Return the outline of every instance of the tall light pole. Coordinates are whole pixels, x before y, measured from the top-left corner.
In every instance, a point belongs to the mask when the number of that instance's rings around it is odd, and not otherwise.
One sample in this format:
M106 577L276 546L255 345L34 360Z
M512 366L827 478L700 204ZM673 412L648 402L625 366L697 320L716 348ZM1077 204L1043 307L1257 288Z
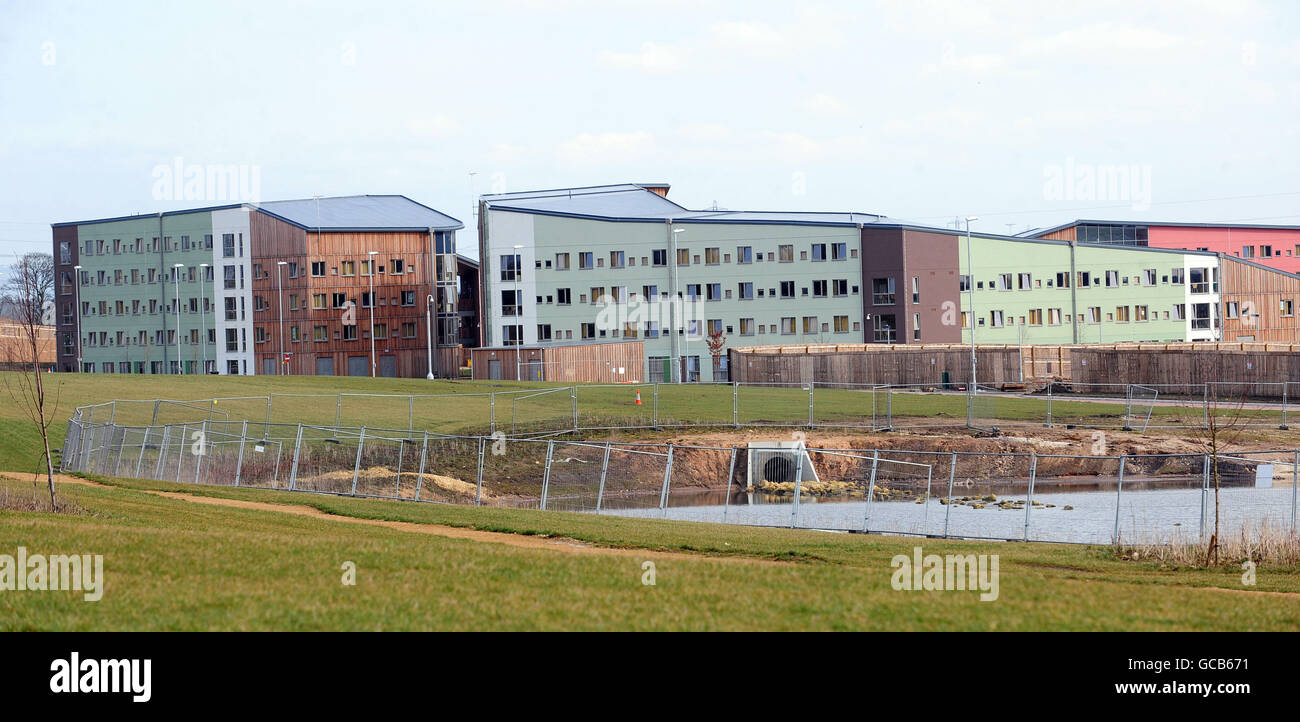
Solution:
M375 263L375 257L378 251L368 251L370 287L369 300L370 313L369 316L370 322L371 374L372 378L376 378L375 334L374 331L374 309L376 302L374 294L374 279L377 269Z
M434 295L428 295L426 307L426 330L428 350L428 367L427 380L434 380L433 363L433 339L432 312L434 301Z
M173 275L175 291L176 321L176 352L178 368L177 373L181 375L184 374L180 348L181 334L179 285L179 274L183 264L177 263L173 265Z
M970 223L980 219L974 216L967 216L965 219L966 229L967 261L968 272L967 276L969 317L971 325L970 334L970 349L971 375L968 392L967 407L967 415L968 427L972 426L973 416L973 398L977 388L977 367L975 337L976 318L974 300L974 292L975 282L971 246Z
M678 348L680 344L677 326L678 309L681 304L678 285L677 235L686 229L671 229L672 225L670 220L669 225L670 231L669 235L670 243L669 253L670 275L670 353L671 359L670 382L680 383L682 379L681 369L682 361L681 354Z
M200 266L200 303L201 325L201 333L200 342L202 350L202 374L207 374L206 341L206 314L207 310L205 306L206 301L205 278L209 264L203 262Z
M283 268L287 265L287 261L277 261L277 293L278 297L277 310L280 346L279 352L280 356L279 360L280 375L287 375L286 365L284 353L284 333L283 318L284 308L283 303L282 282Z
M521 255L519 251L524 247L517 243L513 248L515 252L513 260L516 297L514 312L516 332L515 346L516 366L516 381L522 381L521 368L521 361L523 328L520 317L522 313L521 288L520 284L522 271Z
M82 329L82 319L79 292L80 292L82 265L74 265L75 283L74 288L75 294L76 316L76 326L75 330L76 340L76 347L77 373L83 372L81 347L82 346L80 333Z

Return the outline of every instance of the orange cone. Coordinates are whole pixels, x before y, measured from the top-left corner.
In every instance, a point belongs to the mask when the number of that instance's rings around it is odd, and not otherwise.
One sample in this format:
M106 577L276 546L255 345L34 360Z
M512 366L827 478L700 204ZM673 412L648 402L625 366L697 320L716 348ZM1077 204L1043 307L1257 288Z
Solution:
M636 391L635 401L635 405L642 405L642 402L639 387Z

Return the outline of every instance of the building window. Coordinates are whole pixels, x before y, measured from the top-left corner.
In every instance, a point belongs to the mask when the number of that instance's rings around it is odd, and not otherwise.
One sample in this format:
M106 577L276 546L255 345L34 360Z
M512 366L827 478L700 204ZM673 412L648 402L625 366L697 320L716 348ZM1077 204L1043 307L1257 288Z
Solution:
M895 305L895 283L893 277L888 278L875 278L872 280L873 298L873 305Z
M824 243L811 244L811 253L813 261L826 261L826 244Z
M970 275L959 275L959 292L965 293L970 290Z
M754 318L741 318L739 322L740 334L742 336L750 336L754 335Z
M402 337L405 338L414 338L416 334L416 324L413 322L404 322L401 327Z
M328 334L327 327L323 325L317 325L313 327L313 341L318 342L324 342L328 340Z
M737 263L745 264L749 264L753 262L753 252L751 246L737 246Z
M358 340L358 327L355 325L342 325L342 341L354 341Z
M779 262L793 262L794 256L793 245L785 244L778 247Z
M1130 320L1129 310L1129 306L1117 306L1115 314L1115 320L1118 322L1125 323Z
M388 332L387 325L384 323L376 323L373 328L373 335L376 340L388 339Z
M1282 299L1280 303L1280 312L1283 317L1290 317L1294 315L1294 305L1292 299Z
M919 277L912 277L912 303L916 304L919 303L920 294L919 285Z
M667 265L667 251L663 249L652 250L652 261L653 265L662 267Z
M311 277L325 277L325 261L313 261L311 264Z
M222 255L227 258L234 257L235 253L235 238L234 234L227 233L222 235Z
M894 314L877 314L873 316L873 342L882 343L892 343L896 342L896 318Z
M609 258L610 256L610 268L621 268L625 267L625 251L610 251Z
M570 266L570 253L557 253L555 259L555 266L556 270L569 270Z

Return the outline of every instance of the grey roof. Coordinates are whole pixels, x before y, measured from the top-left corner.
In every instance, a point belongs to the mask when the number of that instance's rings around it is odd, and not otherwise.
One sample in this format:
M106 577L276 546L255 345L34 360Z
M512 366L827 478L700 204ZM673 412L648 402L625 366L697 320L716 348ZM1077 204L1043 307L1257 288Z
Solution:
M484 195L481 199L493 209L617 221L649 221L670 220L683 223L753 223L815 225L854 225L877 222L884 216L867 213L782 212L711 210L689 210L651 191L646 187L667 187L667 184L628 184Z
M401 195L360 195L235 204L71 222L53 223L53 227L84 225L241 208L255 209L301 228L314 231L318 228L324 231L426 231L430 228L440 231L460 230L465 226L460 221Z
M381 230L385 231L402 230L420 231L431 228L441 231L462 229L464 225L460 221L401 195L361 195L357 196L328 197L266 202L251 205L271 215L308 230L341 231Z
M493 208L562 215L617 219L636 218L640 219L673 217L688 212L683 207L635 183L592 187L486 195L481 198Z

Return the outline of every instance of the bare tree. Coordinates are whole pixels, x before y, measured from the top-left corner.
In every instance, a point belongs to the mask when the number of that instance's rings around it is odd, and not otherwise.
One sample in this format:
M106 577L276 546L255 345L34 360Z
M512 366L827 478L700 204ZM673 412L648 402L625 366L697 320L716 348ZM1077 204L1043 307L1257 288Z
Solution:
M1215 381L1224 377L1223 357L1216 354L1215 360L1202 370L1202 384L1204 391L1204 422L1192 433L1192 437L1209 459L1214 492L1214 527L1205 552L1205 565L1218 564L1219 558L1221 477L1220 472L1220 458L1227 448L1238 441L1247 427L1247 420L1244 413L1246 394L1245 387L1238 386L1236 391L1223 392L1223 383Z
M57 400L49 406L43 376L42 349L47 345L53 348L54 338L46 335L47 328L42 324L44 309L52 300L54 272L53 258L49 254L29 253L20 257L10 270L0 290L6 312L19 326L20 339L7 349L8 361L22 369L30 366L30 372L22 370L17 373L4 375L6 389L17 405L36 425L41 434L51 507L58 511L49 438L49 428L57 408Z

